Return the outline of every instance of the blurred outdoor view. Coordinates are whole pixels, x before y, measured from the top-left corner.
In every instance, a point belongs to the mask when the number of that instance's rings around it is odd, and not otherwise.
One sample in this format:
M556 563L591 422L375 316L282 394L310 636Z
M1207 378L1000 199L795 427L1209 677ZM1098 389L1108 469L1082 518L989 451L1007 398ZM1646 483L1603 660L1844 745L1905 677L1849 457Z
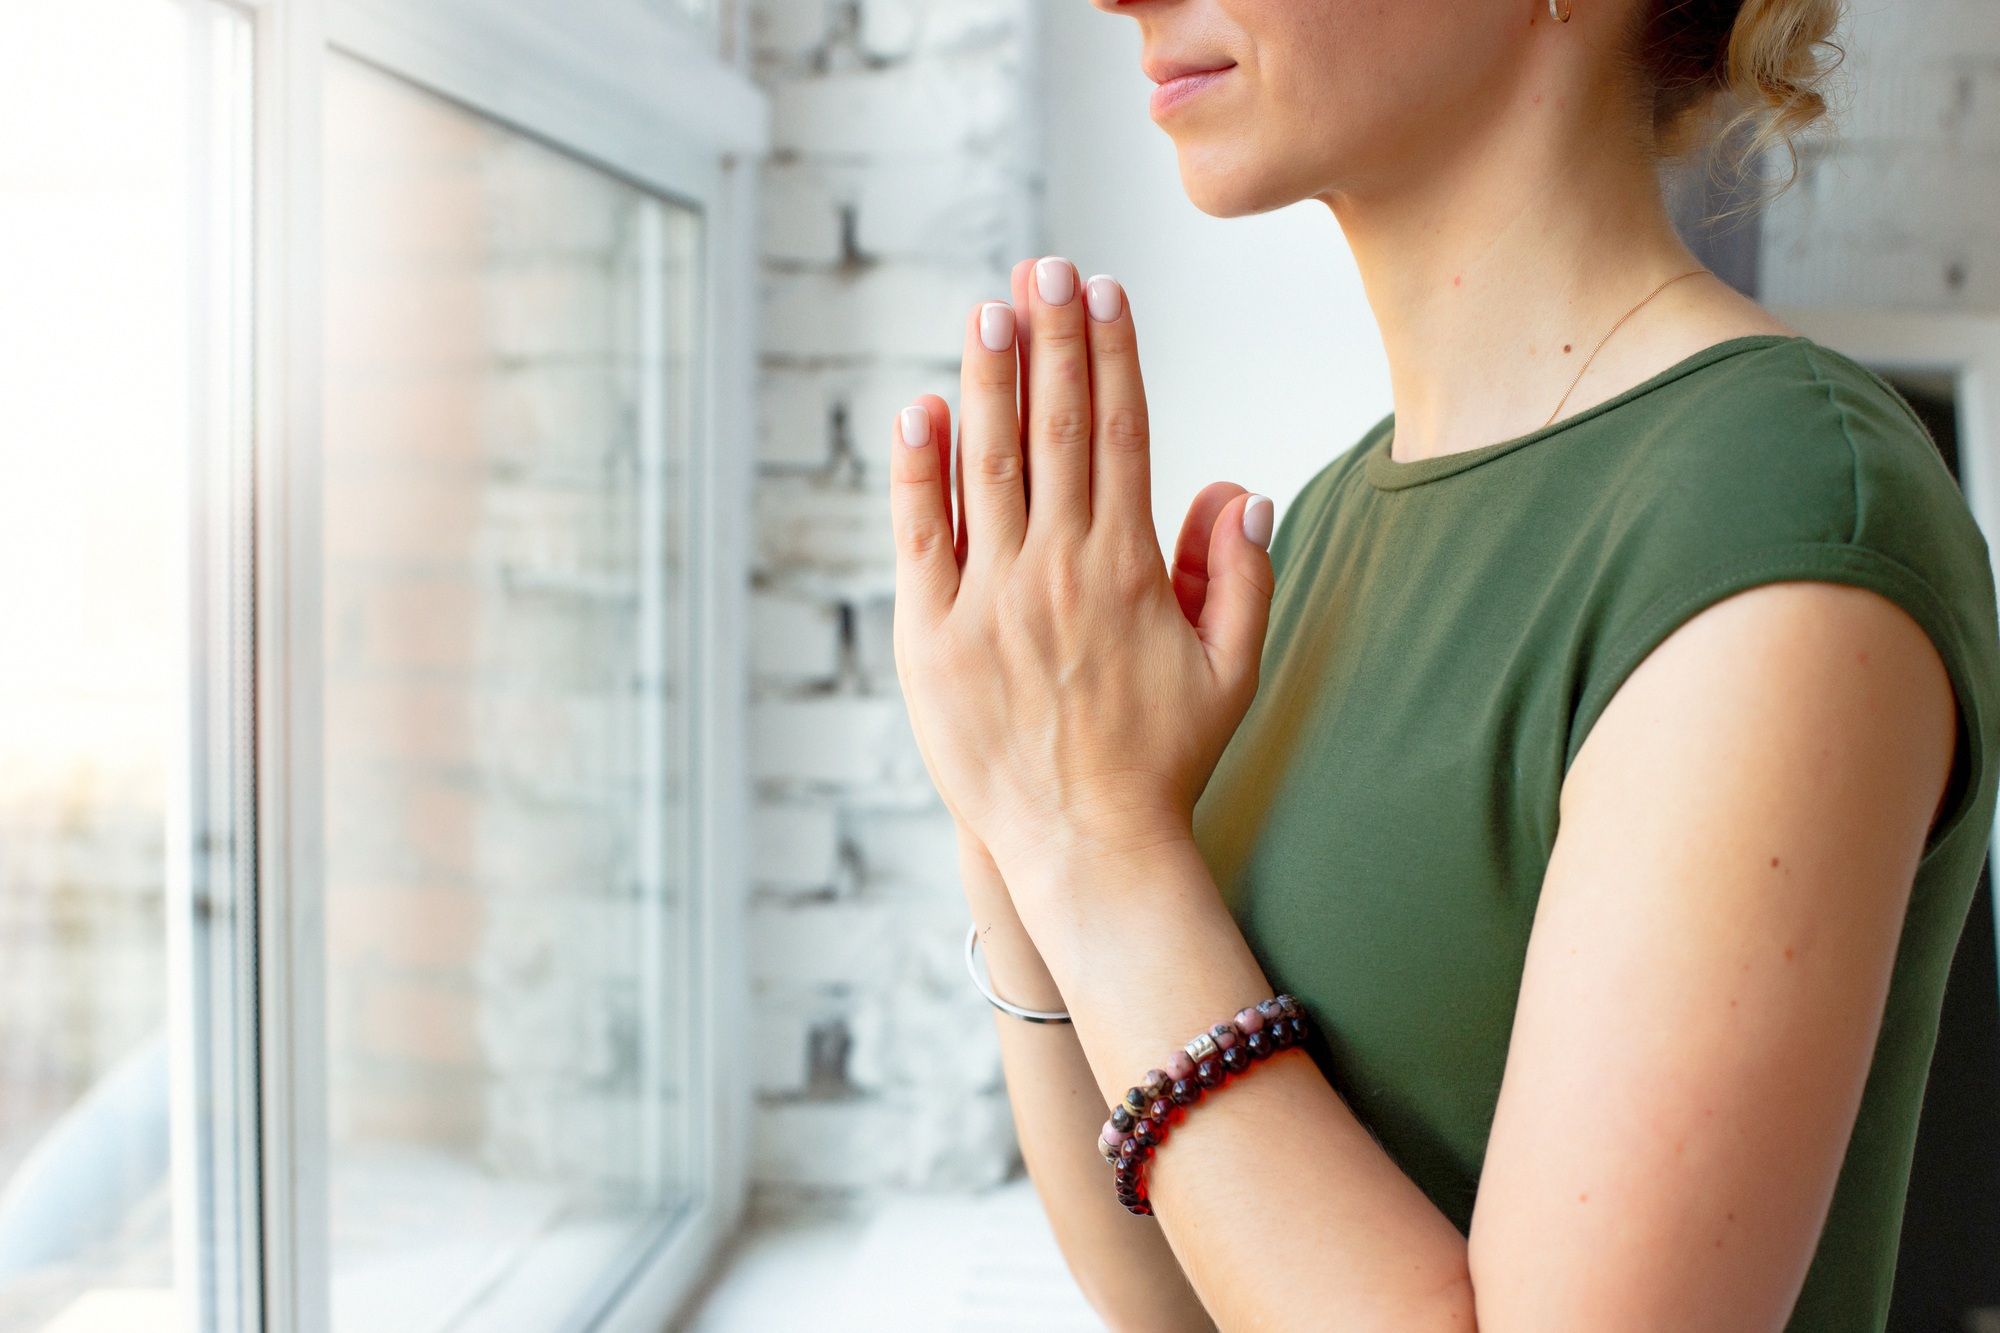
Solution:
M193 160L189 142L189 11L170 0L73 0L60 6L0 0L0 124L36 130L0 135L0 478L0 886L0 1330L36 1329L100 1287L77 1313L136 1330L161 1317L172 1278L168 1173L166 847L178 675L176 503L188 454Z

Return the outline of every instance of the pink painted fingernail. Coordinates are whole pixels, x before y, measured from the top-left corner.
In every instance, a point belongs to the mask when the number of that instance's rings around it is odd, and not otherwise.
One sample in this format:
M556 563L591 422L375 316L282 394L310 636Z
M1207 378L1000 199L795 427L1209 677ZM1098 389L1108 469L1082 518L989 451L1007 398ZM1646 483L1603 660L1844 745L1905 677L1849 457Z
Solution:
M1086 292L1089 312L1093 320L1100 322L1112 322L1118 318L1124 307L1123 294L1117 282L1109 276L1100 275L1091 278L1086 285Z
M1252 495L1243 512L1243 528L1245 537L1260 549L1268 550L1274 532L1274 504L1269 498L1258 495Z
M904 445L913 448L925 448L931 443L931 421L929 412L923 406L910 406L901 412L901 432Z
M1005 302L989 302L980 310L979 327L982 345L990 352L1003 352L1012 347L1016 334L1016 318L1014 309Z
M1041 300L1052 308L1066 306L1075 296L1076 278L1074 267L1066 260L1058 258L1047 258L1036 264L1036 284Z

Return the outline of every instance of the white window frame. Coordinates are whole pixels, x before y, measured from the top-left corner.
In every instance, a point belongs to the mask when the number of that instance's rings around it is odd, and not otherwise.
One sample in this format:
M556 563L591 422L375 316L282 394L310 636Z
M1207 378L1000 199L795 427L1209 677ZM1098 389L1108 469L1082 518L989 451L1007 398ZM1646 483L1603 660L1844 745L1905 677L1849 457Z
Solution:
M256 123L254 322L255 969L254 1018L259 1227L241 1249L255 1270L233 1274L248 1298L237 1328L275 1333L325 1333L330 1323L321 714L321 156L323 68L331 50L354 56L701 213L704 257L688 479L689 690L697 702L688 747L695 961L701 978L698 1012L687 1016L696 1054L696 1154L689 1209L639 1264L605 1308L576 1327L602 1333L658 1329L690 1292L743 1211L751 1102L741 1060L723 1059L745 989L742 922L748 818L745 707L754 365L756 171L769 137L765 98L723 54L743 50L743 12L730 2L684 18L672 0L250 0L255 27Z

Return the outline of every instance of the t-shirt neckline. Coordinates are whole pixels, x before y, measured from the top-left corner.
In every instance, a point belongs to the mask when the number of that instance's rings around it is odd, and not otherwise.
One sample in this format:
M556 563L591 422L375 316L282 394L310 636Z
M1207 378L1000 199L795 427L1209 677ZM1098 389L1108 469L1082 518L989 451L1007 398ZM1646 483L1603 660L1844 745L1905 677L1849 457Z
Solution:
M1681 378L1740 353L1808 339L1796 335L1756 334L1729 339L1709 346L1610 399L1530 433L1490 445L1436 457L1404 463L1390 457L1394 439L1394 416L1385 421L1381 436L1365 461L1365 476L1379 490L1398 490L1419 486L1462 473L1534 443L1562 433L1604 415Z

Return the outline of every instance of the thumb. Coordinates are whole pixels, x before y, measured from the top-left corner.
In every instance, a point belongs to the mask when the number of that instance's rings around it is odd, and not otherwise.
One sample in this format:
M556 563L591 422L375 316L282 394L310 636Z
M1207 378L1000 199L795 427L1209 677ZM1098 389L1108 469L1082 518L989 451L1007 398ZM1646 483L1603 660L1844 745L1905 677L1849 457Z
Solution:
M1217 518L1209 543L1207 597L1197 629L1218 678L1231 685L1254 682L1260 661L1275 579L1268 551L1273 532L1274 508L1271 499L1251 493L1231 502Z
M1171 574L1173 586L1185 618L1191 626L1198 626L1207 595L1210 550L1218 521L1231 502L1246 494L1245 489L1232 483L1218 482L1210 485L1198 494L1191 505L1175 545Z

